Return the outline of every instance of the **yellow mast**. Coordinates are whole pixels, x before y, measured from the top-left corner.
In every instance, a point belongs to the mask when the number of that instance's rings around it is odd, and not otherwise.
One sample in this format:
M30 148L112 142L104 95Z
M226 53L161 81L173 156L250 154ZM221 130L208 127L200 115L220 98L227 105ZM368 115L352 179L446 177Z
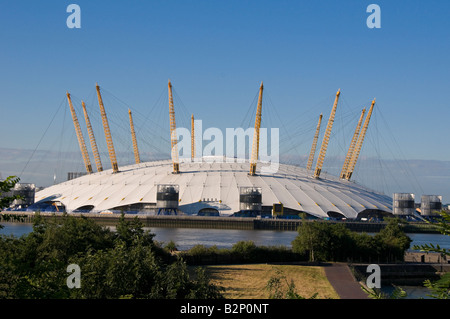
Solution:
M82 100L82 106L85 119L87 128L94 157L97 169L98 173L99 172L103 171L102 165L94 135L90 120L87 112L85 104Z
M172 90L172 86L170 80L168 82L169 105L170 124L171 144L171 154L173 165L173 173L178 175L179 171L180 173L179 168L178 150L177 143L178 143L176 131L176 127L175 114L173 101Z
M138 164L140 163L140 159L137 142L134 126L132 116L131 110L129 109L128 111L129 115L130 127L132 139L134 154L135 159L135 163Z
M70 97L70 95L67 91L66 95L68 100L71 113L78 141L81 153L83 158L87 173L90 174L93 172L89 157L85 143L80 126L77 116Z
M328 122L324 137L322 143L314 174L314 178L319 178L322 168L330 137L331 131L333 124L337 106L339 97L340 95L340 89L339 89L336 94L336 95L334 103Z
M307 164L307 168L309 171L312 167L313 162L318 139L320 131L320 129L322 118L322 114L320 114L319 119L316 130L313 140L313 142L310 153L309 158Z
M364 124L361 132L359 136L358 141L356 145L354 153L350 161L349 167L345 177L346 180L350 180L351 177L356 165L362 146L368 126L373 110L375 103L375 98L372 102L371 106L364 122Z
M194 160L195 156L195 135L194 120L194 116L192 113L191 120L191 160Z
M101 113L103 126L105 134L108 150L109 155L113 171L113 173L117 173L118 171L118 166L115 152L112 139L110 130L106 114L99 88L98 84L96 84L97 95Z
M249 175L256 175L256 167L258 159L259 151L260 130L262 110L262 106L263 86L263 82L261 82L259 93L259 95L256 115L253 139L252 152L250 164L250 170Z
M344 179L348 171L349 164L351 159L360 133L361 127L365 112L365 108L364 107L361 114L357 125L352 139L349 148L348 152L346 156L340 176L341 179Z

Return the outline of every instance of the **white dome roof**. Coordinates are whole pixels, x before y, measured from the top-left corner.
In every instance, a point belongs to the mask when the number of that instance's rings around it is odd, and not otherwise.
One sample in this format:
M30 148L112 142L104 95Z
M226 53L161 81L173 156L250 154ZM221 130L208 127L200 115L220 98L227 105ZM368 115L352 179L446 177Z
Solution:
M172 160L146 162L120 167L118 173L113 174L111 169L87 175L46 188L36 193L36 202L43 201L51 197L53 201L60 201L69 212L82 207L91 206L93 212L109 210L122 206L143 203L156 203L156 190L158 184L177 184L179 188L179 209L186 214L195 214L204 208L216 208L221 215L230 215L239 211L239 187L259 187L262 191L262 206L271 206L275 203L282 203L285 208L306 212L316 217L327 218L330 211L339 213L348 218L356 218L359 212L370 209L392 212L392 199L388 196L377 193L353 182L340 179L322 172L320 179L316 179L304 168L291 165L279 164L278 172L274 174L261 174L261 167L264 163L258 163L256 176L249 176L249 162L239 162L234 158L205 158L200 162L180 162L180 174L172 174Z

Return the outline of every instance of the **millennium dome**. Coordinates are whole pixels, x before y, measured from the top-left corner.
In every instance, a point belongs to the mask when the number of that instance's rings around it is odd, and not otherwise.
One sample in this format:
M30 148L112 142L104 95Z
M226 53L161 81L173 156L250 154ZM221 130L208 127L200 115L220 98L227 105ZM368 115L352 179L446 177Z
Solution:
M354 182L350 178L354 170L375 102L374 99L363 125L364 108L354 133L340 177L321 172L340 93L340 89L337 93L317 159L316 168L312 167L322 116L320 116L306 168L279 163L276 170L263 169L268 165L259 158L259 134L261 119L263 86L261 82L255 121L251 159L228 158L221 156L207 156L195 157L194 142L192 138L192 158L180 161L178 157L175 117L171 84L169 79L169 100L170 130L172 153L171 159L158 161L140 162L131 114L129 110L130 123L135 159L135 164L118 167L105 110L98 85L96 87L111 164L111 169L103 170L95 143L89 119L85 111L85 119L98 172L93 171L78 119L73 108L69 92L67 95L80 148L86 169L86 175L48 187L36 193L34 205L29 208L35 210L53 208L58 211L73 212L108 213L122 212L131 213L203 215L224 216L266 216L273 215L297 216L301 214L313 218L339 218L358 219L364 217L392 214L392 198L376 192ZM195 131L192 123L192 136Z
M359 214L370 211L392 212L392 199L385 195L379 194L353 182L345 181L331 175L323 174L320 179L316 179L304 168L291 165L280 164L277 172L273 174L260 174L259 169L254 177L248 174L249 163L240 163L224 158L219 161L210 159L199 162L182 163L182 171L178 174L172 174L172 160L149 162L124 166L117 174L109 170L84 176L49 187L36 193L36 204L52 201L61 203L68 212L79 211L101 212L118 210L155 212L157 207L157 185L179 185L178 210L183 213L193 215L206 212L215 212L219 215L232 215L240 211L240 196L243 189L259 189L261 194L262 212L272 210L274 204L283 204L284 208L292 212L304 212L314 217L323 218L340 216L351 219L357 219Z

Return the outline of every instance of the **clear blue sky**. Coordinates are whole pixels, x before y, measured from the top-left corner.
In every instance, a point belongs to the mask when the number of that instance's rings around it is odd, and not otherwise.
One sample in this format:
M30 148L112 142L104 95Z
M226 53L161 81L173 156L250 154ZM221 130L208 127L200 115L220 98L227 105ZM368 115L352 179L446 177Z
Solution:
M331 106L330 99L340 87L347 110L355 110L355 115L376 96L379 128L386 134L384 126L388 126L401 148L399 154L380 149L384 157L391 158L449 161L450 77L450 1L363 1L359 0L337 1L243 1L179 0L165 1L56 1L1 1L0 6L0 120L1 148L34 149L67 91L80 98L92 97L96 83L143 113L154 105L170 78L187 110L203 120L206 127L239 127L262 80L281 121L300 120L306 110L313 128L316 115L310 108L319 104L326 120ZM68 29L66 7L73 2L81 7L81 29ZM366 7L373 2L381 7L381 29L368 29ZM308 153L313 133L308 130L307 142L299 152ZM448 169L441 174L449 177ZM353 125L345 130L352 133ZM325 98L328 104L320 104Z

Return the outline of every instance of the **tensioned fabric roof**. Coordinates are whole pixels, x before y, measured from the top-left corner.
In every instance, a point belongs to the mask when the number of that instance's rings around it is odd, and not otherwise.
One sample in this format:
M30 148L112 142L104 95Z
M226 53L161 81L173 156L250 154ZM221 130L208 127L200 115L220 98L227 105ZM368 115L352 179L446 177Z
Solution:
M179 209L186 214L195 214L204 208L213 208L218 210L221 215L229 215L239 211L239 187L260 187L262 191L262 206L271 206L275 203L282 203L285 208L306 212L320 218L328 217L328 211L337 212L348 218L356 218L359 212L370 209L392 212L392 201L391 197L377 193L353 182L340 179L322 172L320 179L311 178L311 173L304 168L280 163L277 173L271 174L261 173L261 167L268 164L258 163L256 176L249 176L249 161L241 163L234 158L203 158L203 162L180 162L180 174L172 174L172 161L168 160L147 162L120 167L118 173L113 174L112 169L87 175L46 188L36 193L36 202L48 199L61 202L69 212L84 206L93 206L92 212L110 210L116 207L142 203L156 203L157 184L177 184L179 188Z

